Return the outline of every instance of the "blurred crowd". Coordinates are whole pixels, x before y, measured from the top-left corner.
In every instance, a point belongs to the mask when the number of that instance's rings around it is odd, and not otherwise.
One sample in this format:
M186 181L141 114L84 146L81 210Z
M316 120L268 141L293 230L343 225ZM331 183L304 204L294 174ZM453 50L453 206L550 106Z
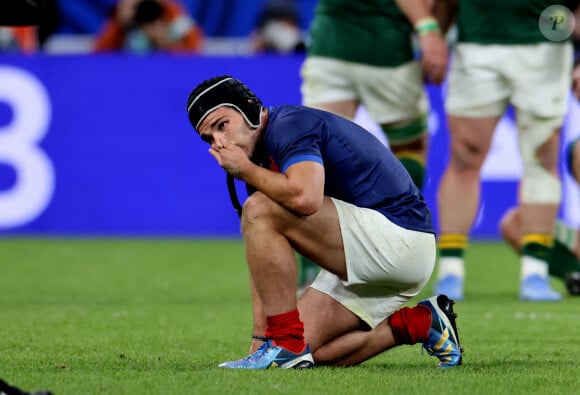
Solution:
M82 1L46 0L43 21L37 26L0 26L0 52L23 53L47 53L102 52L121 51L141 54L155 51L205 53L215 52L212 45L217 47L225 42L239 43L228 47L231 52L257 53L262 52L290 53L305 51L305 35L317 0L250 0L233 2L225 0L86 0ZM227 46L221 52L228 52Z
M211 45L218 47L220 42L244 43L242 45L225 47L222 51L243 52L247 53L262 52L290 53L304 51L308 30L318 0L190 0L82 0L78 1L56 0L45 0L45 14L42 23L38 26L0 27L0 52L32 53L41 51L45 53L123 51L141 53L153 51L167 51L205 53L215 52ZM580 59L580 29L576 28L573 37L576 55ZM576 26L580 26L580 11L576 16Z

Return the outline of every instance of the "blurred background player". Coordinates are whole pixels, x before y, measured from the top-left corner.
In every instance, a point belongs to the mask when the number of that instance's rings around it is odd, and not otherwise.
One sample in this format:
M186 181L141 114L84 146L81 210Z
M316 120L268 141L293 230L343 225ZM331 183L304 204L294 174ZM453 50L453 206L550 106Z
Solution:
M560 218L556 224L554 246L549 258L549 274L563 281L569 294L576 296L580 295L580 143L580 128L579 124L580 118L580 59L580 29L575 29L572 36L574 45L575 59L572 74L572 98L569 102L565 124L561 131L563 142L564 152L562 158L564 162L564 173L562 178L563 194L562 206L560 210ZM500 229L503 237L515 251L519 252L518 236L520 232L520 211L516 206L505 214L500 223ZM580 26L580 8L577 7L574 12L576 26Z
M203 36L201 29L185 10L181 4L170 0L121 0L114 8L110 17L97 37L94 50L98 52L111 51L124 51L136 53L145 53L153 51L180 52L198 52L202 50Z
M464 276L465 272L464 253L467 247L469 234L478 210L480 194L480 172L490 147L496 125L510 103L515 107L520 156L523 162L523 176L520 182L519 204L521 215L520 234L518 238L521 260L520 299L534 301L555 301L562 297L549 286L548 260L552 250L556 217L561 198L560 183L557 173L559 139L558 134L566 109L566 100L569 92L572 60L572 45L570 41L551 41L539 28L540 14L551 5L563 5L566 1L492 0L435 0L434 8L440 24L445 30L457 17L458 42L453 50L445 108L448 115L451 156L438 190L439 236L438 244L440 257L435 293L442 292L457 300L463 299Z
M573 129L569 128L565 130L575 130L576 137L567 143L564 158L570 177L563 177L564 194L564 203L568 198L570 207L563 210L563 218L557 223L553 249L549 259L549 274L564 281L570 295L580 296L580 208L578 204L580 200L580 128L576 127ZM503 237L515 251L519 251L520 247L518 241L521 225L521 212L517 207L508 211L502 219L500 227Z
M301 69L303 104L335 113L352 120L355 116L360 105L364 106L371 117L384 131L391 149L410 174L415 184L421 189L424 183L427 148L427 123L428 105L424 89L424 77L437 84L443 81L447 64L447 46L436 21L431 14L427 0L371 0L362 2L346 0L320 0L317 5L314 19L311 25L307 57ZM312 281L317 272L316 266L302 258L300 282L301 287ZM412 41L416 32L420 49L420 61L416 61Z
M304 34L299 23L299 18L295 3L290 0L267 0L260 15L257 27L251 37L253 52L258 53L290 54L295 53L302 53L306 50Z

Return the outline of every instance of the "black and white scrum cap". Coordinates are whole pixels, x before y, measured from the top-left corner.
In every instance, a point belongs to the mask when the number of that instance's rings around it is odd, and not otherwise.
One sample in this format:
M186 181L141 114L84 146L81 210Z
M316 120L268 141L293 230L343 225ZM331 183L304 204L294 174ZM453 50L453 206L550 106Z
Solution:
M205 81L192 91L188 99L187 111L189 119L196 131L207 115L216 109L223 106L229 106L234 108L241 113L245 120L251 127L256 128L260 127L262 103L250 89L240 81L230 76L222 76L213 78Z

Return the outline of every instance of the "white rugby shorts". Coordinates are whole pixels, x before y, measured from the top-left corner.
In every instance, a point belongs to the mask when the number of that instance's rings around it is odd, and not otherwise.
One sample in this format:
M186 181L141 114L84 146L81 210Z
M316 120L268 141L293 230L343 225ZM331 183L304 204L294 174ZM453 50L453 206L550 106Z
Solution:
M526 45L486 45L470 43L458 43L454 49L451 60L445 104L446 112L453 115L468 117L490 117L503 115L509 103L513 104L517 109L530 115L544 118L563 117L566 111L568 93L571 85L572 47L571 43L542 43Z
M428 103L425 93L422 72L419 64L415 60L397 67L380 67L322 57L307 57L301 68L302 83L301 90L304 105L317 108L320 104L352 100L361 102L373 120L379 124L386 124L415 119L427 113Z
M330 296L356 315L370 326L374 327L398 309L406 302L418 294L427 283L432 273L436 258L436 242L433 234L406 229L396 225L376 210L361 208L337 199L332 199L337 210L344 246L348 277L347 281L342 281L336 275L322 269L312 287Z

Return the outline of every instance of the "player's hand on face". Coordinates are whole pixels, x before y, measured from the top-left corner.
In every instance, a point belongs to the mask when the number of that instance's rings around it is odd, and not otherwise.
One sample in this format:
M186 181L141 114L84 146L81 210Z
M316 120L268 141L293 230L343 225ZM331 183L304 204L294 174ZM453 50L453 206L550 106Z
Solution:
M222 141L222 142L213 144L209 151L209 152L216 160L221 167L228 173L237 178L243 179L243 169L250 161L245 151L241 148L228 142Z
M422 52L421 64L424 74L428 77L429 81L438 84L442 83L444 81L446 73L448 60L448 49L445 39L441 33L436 32L420 35L419 39Z

